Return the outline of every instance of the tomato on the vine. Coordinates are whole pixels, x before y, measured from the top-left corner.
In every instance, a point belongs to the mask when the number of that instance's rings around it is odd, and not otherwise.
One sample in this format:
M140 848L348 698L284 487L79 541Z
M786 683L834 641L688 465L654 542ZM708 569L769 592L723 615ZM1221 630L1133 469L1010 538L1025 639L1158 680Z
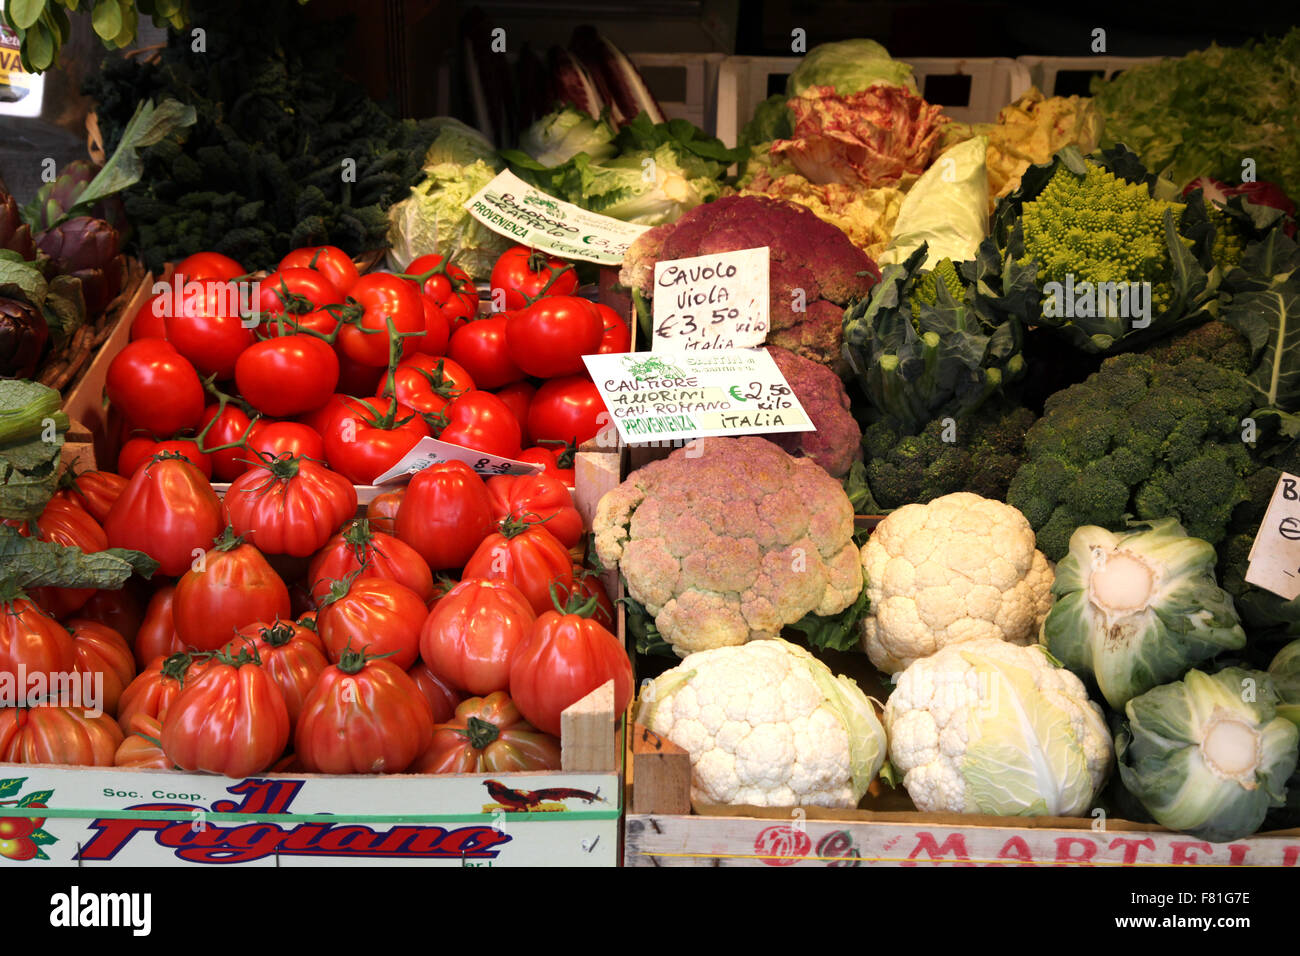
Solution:
M291 268L304 268L314 270L324 275L340 294L347 294L359 277L359 272L355 264L345 251L333 246L317 246L296 249L287 254L278 265L278 270L285 270Z
M165 320L167 312L171 310L171 292L153 293L140 305L131 320L129 341L145 338L155 338L162 339L166 337Z
M235 535L228 527L218 541L179 579L174 598L173 613L177 636L189 646L208 651L223 647L235 631L251 623L290 617L290 605L287 587L257 548Z
M512 247L499 256L491 271L490 286L494 296L503 290L506 309L520 309L545 291L547 296L566 296L578 288L577 272L572 266L557 258L549 258L543 253L523 245Z
M220 381L233 377L236 363L241 353L255 341L253 319L246 323L240 312L239 293L230 285L224 282L207 281L187 286L182 303L165 316L166 339L205 377L215 374Z
M283 456L309 458L318 463L326 462L322 436L311 427L300 422L259 420L253 427L248 437L247 450L242 457L250 460L244 464L244 471L258 466L263 457L275 458Z
M401 403L421 413L436 414L455 398L475 389L475 383L467 371L451 359L417 352L402 360L394 369L393 380L396 398ZM385 375L376 391L376 397L388 397L388 381Z
M389 658L373 658L354 648L344 652L337 663L326 668L305 701L294 737L295 753L306 772L341 773L400 773L428 748L434 731L430 705L412 679Z
M521 446L529 444L530 440L525 427L528 409L537 389L531 382L521 381L496 390L494 394L509 408L515 419L521 425Z
M119 452L117 463L119 476L129 479L142 466L158 455L164 453L178 455L197 467L205 477L211 479L214 467L212 456L202 451L194 439L189 438L157 440L150 437L137 435L124 442Z
M506 331L509 353L514 363L528 375L545 378L586 373L581 356L598 353L604 333L604 321L593 303L580 297L549 295L530 305L508 314Z
M379 273L371 273L358 279L348 292L346 304L353 313L354 322L346 324L339 331L338 345L342 354L362 365L383 367L390 363L390 320L392 334L403 336L395 347L398 357L415 350L411 335L424 332L426 326L425 313L418 293L411 283L394 275Z
M272 417L288 417L315 410L326 403L335 391L339 380L339 361L333 349L327 342L311 334L303 333L273 338L253 344L240 355L235 367L235 380L240 393L247 402L259 411Z
M208 251L191 254L176 264L175 273L187 280L201 281L210 279L222 281L229 281L245 275L246 271L240 263L232 258L220 253Z
M414 338L415 346L419 353L439 356L445 353L451 332L451 325L441 307L428 294L420 293L421 304L424 312L425 324L424 335Z
M429 429L424 420L410 408L391 399L344 399L346 410L336 415L323 435L326 458L334 469L354 483L367 485L393 466L423 438L429 435Z
M600 315L604 324L604 329L597 354L625 353L631 350L631 336L628 324L614 309L601 303L595 303L595 307Z
M204 390L194 366L170 343L162 339L144 338L128 344L114 358L108 368L105 387L110 402L119 407L128 423L157 435L169 435L198 423L204 411Z
M512 358L507 339L507 318L503 313L471 321L455 330L451 337L447 354L470 374L479 388L497 388L522 380L526 376Z
M514 459L521 450L521 431L519 423L505 403L490 392L474 390L461 395L449 403L439 415L444 424L437 427L436 437L442 441L500 457Z
M534 446L523 450L516 460L528 463L541 465L543 469L542 473L556 478L572 491L576 485L576 478L573 463L573 456L576 450L571 444L555 442L552 447L544 446ZM558 454L554 448L562 449Z
M584 375L572 375L546 381L538 390L529 409L527 429L534 442L553 441L581 445L598 435L602 429L610 426L611 419L598 389L592 381Z
M252 437L252 421L242 408L233 401L227 403L223 410L218 403L211 405L205 410L200 426L203 448L211 448L233 444ZM234 447L213 451L210 455L210 474L219 480L230 482L250 466L247 460L251 457L245 448ZM119 471L123 466L123 460L119 455ZM215 424L208 426L216 418Z
M486 487L492 503L494 519L500 520L508 518L527 524L541 524L567 549L578 545L583 533L583 521L575 506L568 488L559 479L543 474L529 475L501 475L487 478Z
M330 305L341 305L344 296L325 275L313 269L298 267L287 267L275 271L259 282L259 296L256 304L259 312L264 318L287 314L293 319Z

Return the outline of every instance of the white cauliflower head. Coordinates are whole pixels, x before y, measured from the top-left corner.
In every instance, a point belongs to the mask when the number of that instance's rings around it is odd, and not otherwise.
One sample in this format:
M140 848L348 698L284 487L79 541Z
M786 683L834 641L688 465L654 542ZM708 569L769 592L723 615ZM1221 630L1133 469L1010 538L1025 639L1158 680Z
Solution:
M993 638L951 645L909 666L900 676L883 712L891 760L917 810L1002 815L1083 815L1089 810L1107 775L1112 757L1112 741L1099 706L1090 700L1081 681L1067 669L1055 665L1039 645L1020 646Z
M803 648L776 638L694 653L649 685L642 694L641 723L691 753L693 801L724 805L856 807L885 760L886 737L869 700L851 679L838 677Z
M861 622L862 644L874 665L888 673L895 673L951 644L990 637L1022 645L1034 642L1052 601L1053 567L1035 547L1034 529L1016 508L965 491L943 496L925 504L909 504L891 513L876 528L860 554L871 608Z
M605 566L619 565L631 597L644 606L662 636L680 657L695 651L773 637L808 614L836 615L854 603L862 589L862 573L853 539L853 511L842 486L811 459L795 458L762 437L703 438L643 467L601 498L593 523L597 552Z

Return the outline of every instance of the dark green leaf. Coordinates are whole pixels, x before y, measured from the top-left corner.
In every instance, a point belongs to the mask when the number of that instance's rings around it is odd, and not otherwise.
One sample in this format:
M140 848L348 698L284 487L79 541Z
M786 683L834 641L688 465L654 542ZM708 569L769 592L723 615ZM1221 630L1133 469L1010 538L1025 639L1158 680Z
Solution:
M13 25L19 29L26 30L32 27L38 20L45 9L47 0L10 0L6 5L7 15Z
M0 258L0 295L18 298L31 305L39 307L43 302L47 291L48 285L42 273L34 264L5 256Z
M42 790L40 791L34 791L23 796L18 802L17 806L22 807L27 807L35 803L46 803L53 796L53 790Z
M22 778L9 778L0 780L0 798L5 798L10 797L19 792L27 777Z
M1300 410L1300 279L1293 280L1274 289L1244 293L1234 296L1222 315L1222 320L1242 333L1250 342L1257 364L1248 379L1257 391L1259 405L1279 408L1289 412Z
M40 436L0 447L0 518L29 520L39 515L56 489L59 462L67 425L65 415L61 429L56 422L55 441L47 442ZM10 569L0 564L0 576L5 575ZM18 533L10 528L3 528L4 532Z
M47 586L106 589L111 590L119 589L134 572L150 578L159 565L155 560L138 551L114 548L90 554L83 553L80 549L23 537L13 528L0 525L0 579L24 588Z
M39 846L52 844L58 842L58 838L54 836L42 828L34 831L28 835L30 839Z
M70 276L57 276L50 284L43 308L55 347L60 347L86 322L86 311L82 286L80 279Z
M858 624L869 608L868 592L864 575L863 586L858 597L852 605L840 614L822 617L811 613L789 626L803 634L811 647L845 651L859 647Z

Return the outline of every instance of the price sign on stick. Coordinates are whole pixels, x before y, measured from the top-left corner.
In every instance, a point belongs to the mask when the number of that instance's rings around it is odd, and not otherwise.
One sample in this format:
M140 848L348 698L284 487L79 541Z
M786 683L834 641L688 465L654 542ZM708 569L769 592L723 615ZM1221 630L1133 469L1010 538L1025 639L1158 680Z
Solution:
M656 262L654 274L653 309L653 352L714 349L729 349L762 346L770 327L769 278L769 248L763 247L732 252Z

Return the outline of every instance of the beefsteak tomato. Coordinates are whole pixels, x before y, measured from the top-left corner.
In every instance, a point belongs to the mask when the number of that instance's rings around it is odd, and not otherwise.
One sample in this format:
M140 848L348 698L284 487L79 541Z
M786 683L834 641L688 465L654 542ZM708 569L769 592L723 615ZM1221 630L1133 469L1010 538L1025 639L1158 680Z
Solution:
M530 634L536 615L525 596L509 582L497 580L466 579L451 589L428 616L420 632L420 656L433 672L472 694L480 695L506 689L509 685L510 665L517 650Z
M560 739L537 730L527 722L505 692L499 691L483 697L470 698L458 704L453 719L435 726L432 744L409 769L415 773L506 773L560 769L561 749Z
M186 645L205 651L213 651L225 645L237 630L255 622L290 618L290 603L287 587L256 547L247 543L227 528L211 549L180 578L174 595L173 613L177 635Z

